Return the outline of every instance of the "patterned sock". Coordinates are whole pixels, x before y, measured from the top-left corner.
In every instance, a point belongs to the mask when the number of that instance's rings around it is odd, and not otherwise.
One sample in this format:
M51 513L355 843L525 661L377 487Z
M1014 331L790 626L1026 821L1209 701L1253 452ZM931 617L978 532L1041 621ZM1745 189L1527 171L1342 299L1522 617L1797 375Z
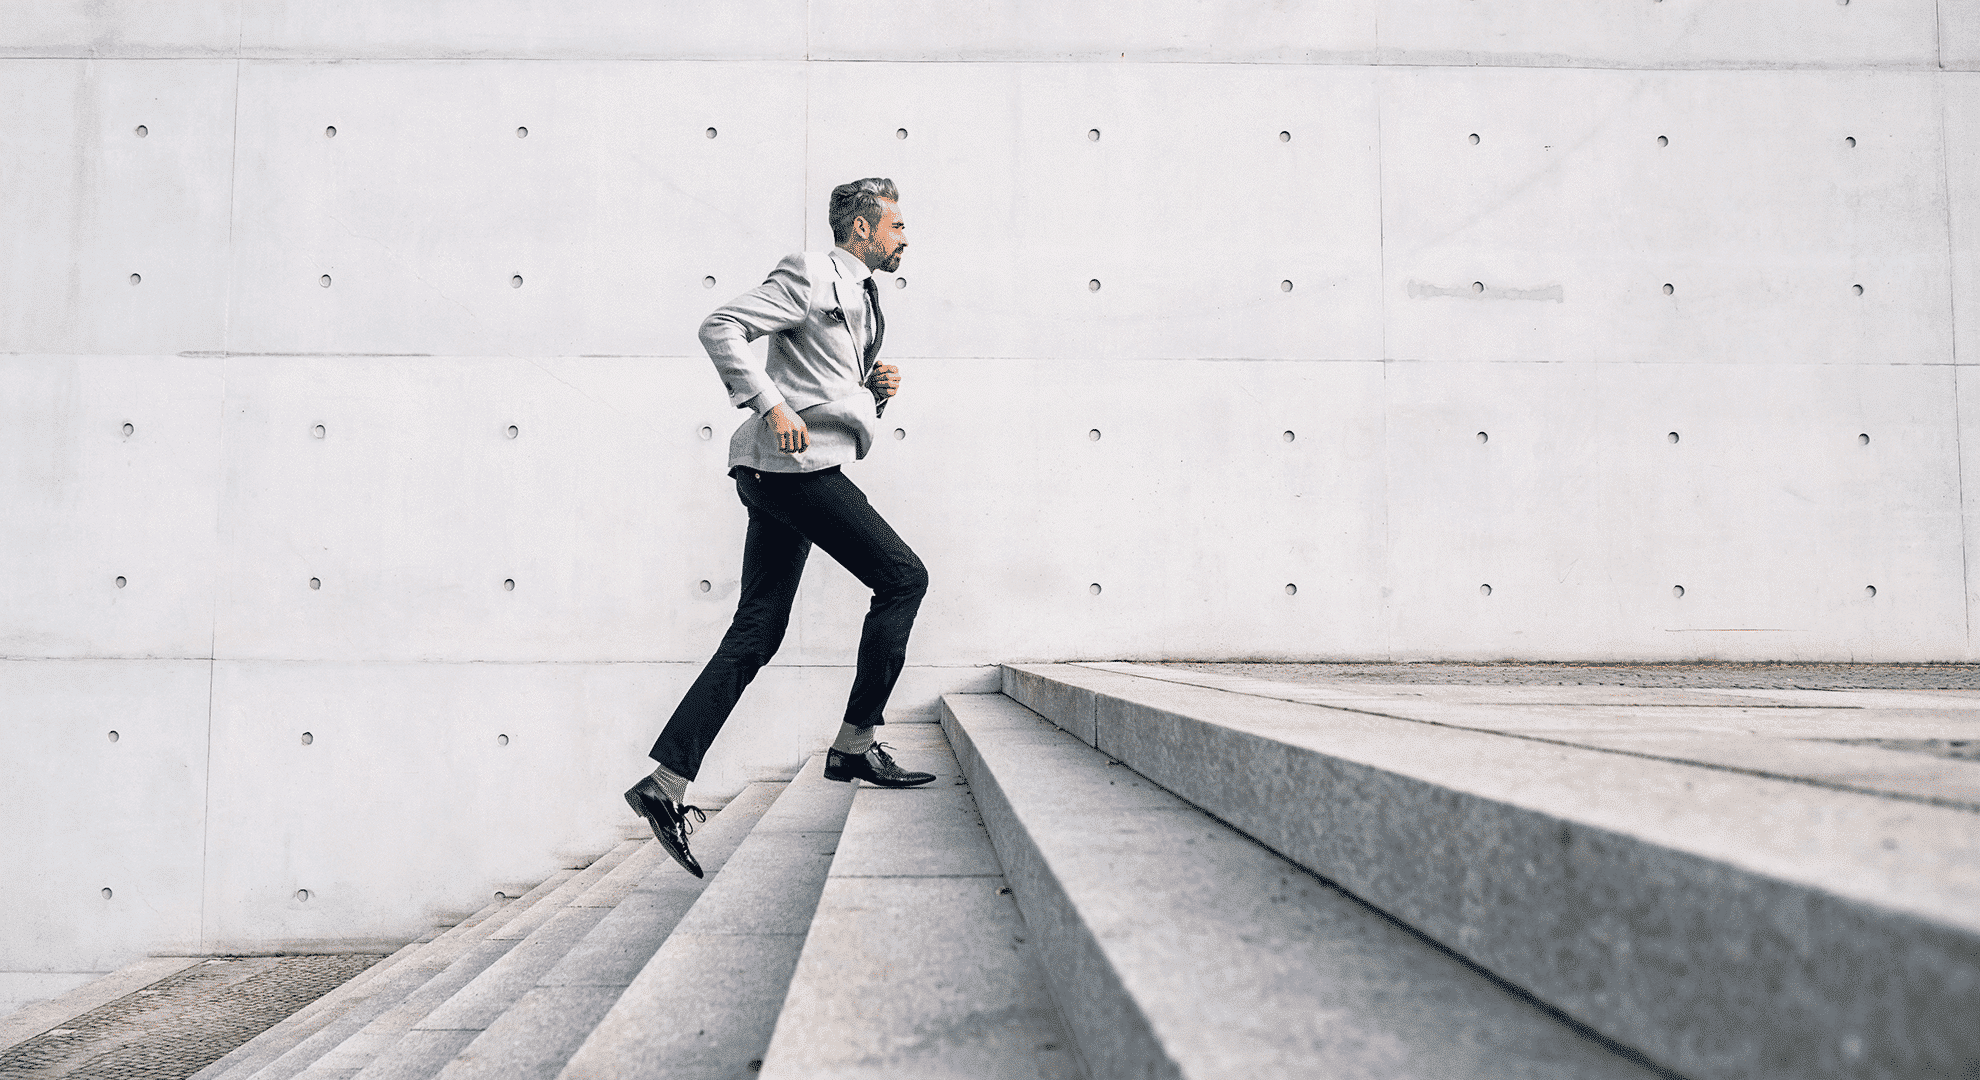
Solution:
M652 777L667 797L677 805L684 803L687 789L690 782L688 778L682 777L661 764L652 772Z
M873 726L861 727L843 722L838 735L831 748L845 755L863 755L874 743L874 730Z

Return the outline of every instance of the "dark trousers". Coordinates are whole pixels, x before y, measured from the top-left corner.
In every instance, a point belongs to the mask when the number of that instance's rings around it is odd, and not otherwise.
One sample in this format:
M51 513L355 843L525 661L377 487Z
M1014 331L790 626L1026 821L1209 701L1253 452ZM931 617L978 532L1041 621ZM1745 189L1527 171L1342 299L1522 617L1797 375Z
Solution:
M748 684L777 651L787 627L792 604L810 548L818 545L874 592L860 640L856 673L844 720L858 727L882 724L882 712L903 667L909 635L928 583L924 565L838 467L798 474L759 473L740 467L730 470L749 515L738 611L716 652L675 710L648 756L680 776L694 778L707 751Z

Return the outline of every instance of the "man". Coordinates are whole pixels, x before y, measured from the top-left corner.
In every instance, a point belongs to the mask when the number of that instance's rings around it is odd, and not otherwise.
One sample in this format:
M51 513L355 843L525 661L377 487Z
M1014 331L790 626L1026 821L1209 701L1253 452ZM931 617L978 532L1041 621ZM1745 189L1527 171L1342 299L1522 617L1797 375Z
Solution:
M855 679L841 727L828 755L825 778L903 788L929 783L934 775L901 770L872 733L903 666L908 636L928 583L924 565L842 473L841 464L864 457L875 441L877 420L902 383L897 367L876 363L885 330L873 270L896 271L907 244L895 186L889 179L867 178L834 188L828 211L836 248L787 256L761 285L708 316L699 334L735 405L755 412L730 438L729 470L749 517L738 610L717 651L686 694L649 753L659 766L624 795L672 857L697 878L703 873L688 849L688 814L706 820L699 808L683 805L686 788L744 689L780 645L808 552L815 543L874 591L860 641ZM772 334L767 362L757 362L747 343Z

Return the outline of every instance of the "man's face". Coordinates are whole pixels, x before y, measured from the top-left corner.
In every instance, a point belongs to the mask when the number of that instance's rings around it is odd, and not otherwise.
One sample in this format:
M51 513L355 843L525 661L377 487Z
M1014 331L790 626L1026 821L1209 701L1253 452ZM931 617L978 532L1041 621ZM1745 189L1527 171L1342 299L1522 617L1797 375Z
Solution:
M891 273L897 270L907 243L905 236L905 226L896 201L879 200L881 215L877 224L872 227L862 258L869 269ZM855 225L856 230L865 222L861 218Z

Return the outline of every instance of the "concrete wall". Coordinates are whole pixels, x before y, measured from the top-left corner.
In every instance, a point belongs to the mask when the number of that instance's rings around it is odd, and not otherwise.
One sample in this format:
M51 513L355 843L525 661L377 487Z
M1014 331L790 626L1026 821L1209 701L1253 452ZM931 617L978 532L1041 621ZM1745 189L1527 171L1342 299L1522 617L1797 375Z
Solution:
M853 472L933 571L898 718L955 689L992 689L998 660L1197 657L1971 659L1973 503L1960 486L1980 414L1961 362L1980 356L1980 7L1968 2L1393 0L932 5L883 0L529 4L15 0L0 37L0 750L7 873L0 875L0 968L97 971L144 951L401 937L617 836L646 744L718 637L735 600L743 516L721 467L733 413L692 336L699 318L796 248L829 244L821 208L832 184L874 173L900 181L914 241L888 305L888 350L909 381L887 418L899 435ZM790 640L712 755L700 790L716 797L820 744L837 721L864 601L856 581L821 556L805 585Z

